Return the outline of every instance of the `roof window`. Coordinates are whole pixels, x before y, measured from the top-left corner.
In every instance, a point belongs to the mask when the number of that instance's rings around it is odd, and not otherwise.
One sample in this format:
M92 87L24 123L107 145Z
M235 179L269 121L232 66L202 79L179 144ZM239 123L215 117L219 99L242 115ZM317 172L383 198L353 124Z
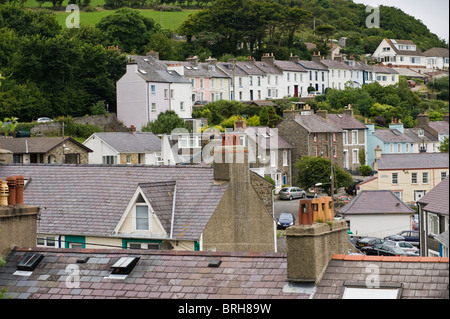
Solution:
M130 274L132 270L133 270L139 259L139 257L121 257L115 264L111 266L112 271L111 274L126 275Z
M42 254L31 253L29 254L28 254L19 262L17 266L17 270L29 271L33 271L44 257Z

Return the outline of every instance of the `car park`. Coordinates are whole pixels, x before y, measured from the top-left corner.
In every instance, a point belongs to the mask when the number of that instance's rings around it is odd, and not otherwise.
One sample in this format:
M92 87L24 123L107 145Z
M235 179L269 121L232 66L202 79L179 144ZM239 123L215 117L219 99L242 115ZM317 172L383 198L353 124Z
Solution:
M390 246L383 244L378 244L374 246L368 246L361 248L361 252L362 252L367 255L390 256L406 256L407 254L406 252L401 249L397 247Z
M419 249L413 245L407 242L403 241L388 241L390 240L384 242L384 244L391 247L396 247L401 249L407 253L409 255L418 256L419 254Z
M364 247L370 247L381 244L384 242L381 238L371 237L365 237L358 239L355 243L355 247L359 249L363 248Z
M415 230L406 230L408 231L403 231L398 233L398 234L388 236L383 239L387 240L398 241L403 241L408 242L416 246L420 246L420 242L419 231Z
M277 221L277 229L285 229L295 224L295 218L293 214L288 212L283 212L285 213L281 213Z
M287 199L292 200L296 198L304 198L306 197L306 193L303 189L296 187L285 187L281 189L279 193L279 198L282 199Z

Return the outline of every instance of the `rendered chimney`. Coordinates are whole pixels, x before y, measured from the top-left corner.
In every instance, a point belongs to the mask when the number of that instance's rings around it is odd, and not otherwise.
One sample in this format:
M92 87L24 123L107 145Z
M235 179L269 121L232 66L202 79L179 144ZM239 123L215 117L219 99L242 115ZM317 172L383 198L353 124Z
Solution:
M317 115L325 119L328 119L328 114L327 110L320 110L320 109L316 111L316 115Z
M13 175L13 177L8 177L6 178L7 184L9 188L8 204L11 205L16 205L16 179Z
M24 187L24 176L18 175L19 176L15 176L16 180L16 204L18 204L23 205L24 203L23 191Z
M8 204L9 189L8 185L6 181L1 181L1 178L0 180L0 185L1 183L0 190L0 206L7 206Z

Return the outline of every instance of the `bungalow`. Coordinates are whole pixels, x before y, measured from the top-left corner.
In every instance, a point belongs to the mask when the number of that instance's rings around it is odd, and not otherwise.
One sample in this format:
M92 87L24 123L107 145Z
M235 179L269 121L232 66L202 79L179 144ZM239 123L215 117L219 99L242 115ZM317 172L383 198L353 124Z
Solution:
M414 42L410 40L405 40L387 39L387 38L382 40L380 44L373 54L373 58L377 61L389 66L405 67L424 68L426 67L426 59L423 54L418 48Z
M418 201L420 223L421 253L424 256L436 256L447 257L449 256L448 243L449 221L449 176L447 176L424 196L420 199Z
M89 155L89 164L143 164L158 165L162 163L161 152L161 140L151 132L107 132L103 133L94 133L82 144L94 150Z
M425 57L426 63L426 67L431 69L448 70L449 68L449 49L447 48L432 48L422 53Z
M87 164L89 155L93 150L70 137L32 137L30 138L0 138L0 148L11 151L13 154L13 163L46 163L53 164L57 163L80 164Z
M338 210L338 212L347 223L351 232L357 236L377 237L382 238L402 231L411 229L411 221L415 211L409 207L389 190L362 190L353 199Z
M123 249L215 250L222 251L276 251L276 238L272 204L272 184L249 170L247 148L232 145L215 148L214 166L179 166L115 165L54 165L32 164L28 165L0 164L1 177L21 175L29 181L23 192L27 204L41 208L37 231L37 246L68 248L96 248L115 247ZM240 162L236 158L229 159L230 154L240 158Z

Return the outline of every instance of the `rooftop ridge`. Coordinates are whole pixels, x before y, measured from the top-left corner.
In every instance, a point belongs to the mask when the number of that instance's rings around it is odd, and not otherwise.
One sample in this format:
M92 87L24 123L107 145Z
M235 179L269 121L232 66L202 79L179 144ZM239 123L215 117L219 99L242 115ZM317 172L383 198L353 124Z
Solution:
M141 167L164 168L182 168L180 167L186 168L207 169L211 169L211 166L199 165L160 165L138 164L77 164L55 163L51 164L47 163L0 163L0 166L17 166L21 167L34 166L45 166L56 167L60 166L75 167Z
M110 254L125 255L163 255L194 256L226 257L256 258L286 258L286 254L279 252L231 252L223 251L194 251L172 250L153 250L131 249L104 249L90 248L92 249L84 248L59 248L37 247L28 247L14 246L11 251L24 252L41 252L64 253L94 254L98 255L105 254L112 255Z
M393 256L378 256L356 255L333 254L332 257L333 260L359 261L372 261L395 262L436 262L449 263L449 257L419 257L401 256L397 257Z

